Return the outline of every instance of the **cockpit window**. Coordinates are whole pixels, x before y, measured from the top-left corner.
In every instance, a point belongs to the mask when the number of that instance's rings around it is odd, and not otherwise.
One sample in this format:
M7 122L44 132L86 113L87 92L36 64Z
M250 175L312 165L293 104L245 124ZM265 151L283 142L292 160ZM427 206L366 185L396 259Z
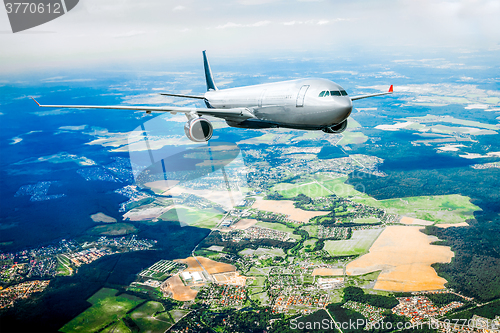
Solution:
M324 91L320 92L318 97L336 96L347 96L347 94L345 90L334 90L330 91Z

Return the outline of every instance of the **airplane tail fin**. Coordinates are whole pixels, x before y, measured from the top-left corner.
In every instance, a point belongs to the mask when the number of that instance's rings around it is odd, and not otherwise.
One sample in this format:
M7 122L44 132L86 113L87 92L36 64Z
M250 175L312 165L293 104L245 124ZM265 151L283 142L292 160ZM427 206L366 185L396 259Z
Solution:
M207 87L207 91L214 90L218 90L213 79L211 68L206 55L206 51L203 51L204 68L205 72L206 81Z

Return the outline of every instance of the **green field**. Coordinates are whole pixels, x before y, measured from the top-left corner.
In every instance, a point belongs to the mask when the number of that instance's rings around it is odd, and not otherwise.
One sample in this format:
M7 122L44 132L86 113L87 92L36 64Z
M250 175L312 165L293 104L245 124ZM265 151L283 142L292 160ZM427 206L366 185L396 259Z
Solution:
M307 240L303 243L304 247L308 245L311 245L309 246L314 247L315 242L316 244L317 239L312 238L314 239L309 239Z
M253 256L252 255L254 254L255 250L251 249L247 249L249 248L242 250L238 252L238 255L242 256L247 255Z
M251 300L256 301L262 305L267 305L269 302L269 297L267 293L260 288L250 288L250 291L249 296Z
M174 309L174 310L169 311L169 313L172 318L175 322L177 322L188 313L191 311L189 310Z
M259 268L252 266L250 270L246 273L246 276L252 276L267 275L271 269L271 267L267 267Z
M94 332L104 328L111 323L120 320L125 316L128 311L142 303L144 299L125 294L115 296L118 291L114 289L103 288L87 300L92 304L92 306L63 326L59 331L66 332Z
M360 144L365 142L369 139L368 138L365 134L361 132L356 132L346 131L342 133L343 137L342 138L338 143L338 144L343 145L356 144Z
M109 288L102 288L93 295L88 299L86 300L90 303L94 305L98 303L100 301L106 298L115 296L117 294L118 290Z
M132 333L132 332L125 324L122 320L119 320L119 321L110 326L101 332L106 333Z
M244 255L259 256L265 254L263 255L278 256L284 256L285 254L283 250L279 248L259 248L256 250L250 249L248 248L243 250L238 253L240 255Z
M454 194L452 195L430 196L410 197L395 199L377 200L368 196L352 199L354 201L374 207L385 209L389 214L397 214L439 223L457 223L464 222L468 219L474 218L473 213L482 209L471 203L469 197Z
M300 228L300 229L304 230L308 233L310 237L317 237L318 231L318 226L316 225L308 225Z
M289 233L293 233L294 229L290 228L283 224L279 223L274 223L258 221L255 225L261 227L267 228L275 230Z
M353 233L352 238L348 240L334 241L331 240L325 241L324 248L331 256L340 256L357 255L361 254L366 253L382 231L384 229L371 229L367 230L355 230Z
M313 249L317 241L317 239L316 239L312 238L314 239L309 239L304 242L303 245L303 250L308 249Z
M326 175L321 175L321 177L317 177L305 180L299 183L292 184L288 183L280 183L274 186L271 190L271 192L277 192L287 198L293 198L299 194L303 194L311 198L324 197L334 194L340 197L346 197L362 195L368 197L365 194L358 191L351 185L345 184L347 177L340 177L336 178Z
M259 256L263 254L265 254L273 256L281 256L281 257L285 256L283 249L279 248L258 248L253 254L257 256ZM296 236L298 235L294 235L292 236Z
M469 197L456 194L435 196L425 196L378 200L364 193L359 191L351 185L343 183L347 180L347 177L332 178L328 179L325 174L313 180L295 184L283 183L275 185L271 190L276 191L287 198L291 198L301 193L312 198L329 195L333 193L340 197L349 197L356 202L386 210L389 214L397 214L420 219L441 223L460 223L472 218L475 211L481 211L479 207L471 203Z
M271 190L271 192L277 192L283 196L287 198L291 198L295 197L299 194L303 194L307 196L312 198L329 196L333 193L315 181L308 180L305 182L293 184L285 183L280 183L274 186Z
M57 260L58 264L57 269L57 275L69 276L72 274L72 270L70 268L71 264L68 257L67 257L63 255L57 255Z
M202 211L189 207L182 206L184 207L179 207L170 210L160 216L160 219L167 221L178 221L187 224L191 226L202 228L208 228L210 229L214 227L219 223L223 216L220 212L213 209L207 209Z
M281 183L274 186L271 190L271 193L275 191L287 198L293 198L299 194L303 194L313 198L327 196L333 193L340 197L349 197L356 202L386 210L389 214L397 214L420 219L441 223L460 223L472 218L475 211L481 211L479 207L471 203L469 197L456 194L435 196L425 196L378 200L358 190L363 190L345 183L347 177L332 178L327 175L322 175L310 179L306 179L299 183L294 184L286 183Z
M264 276L256 276L252 283L251 282L251 286L256 287L263 287L265 283L266 279L266 277Z
M155 313L160 312L164 312L165 310L162 304L158 302L149 301L138 308L132 312L129 316L139 327L142 332L164 332L170 327L174 324L168 313L162 313L155 317Z

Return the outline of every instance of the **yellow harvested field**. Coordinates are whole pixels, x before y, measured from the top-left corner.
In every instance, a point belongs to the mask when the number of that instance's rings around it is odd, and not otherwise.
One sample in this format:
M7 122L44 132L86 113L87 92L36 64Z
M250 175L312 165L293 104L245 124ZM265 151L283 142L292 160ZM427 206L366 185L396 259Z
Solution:
M256 224L257 222L257 220L253 219L242 219L235 224L231 226L230 227L230 228L235 229L244 230Z
M460 222L462 223L450 224L437 224L434 226L442 228L457 227L464 227L469 226L469 224L465 222Z
M400 223L408 225L423 225L425 226L434 224L434 222L430 221L423 220L410 217L403 216L400 221Z
M223 273L215 274L212 276L216 282L224 284L229 284L241 286L245 286L247 277L243 276L236 272L230 272L226 273Z
M312 273L313 276L339 276L343 275L343 269L337 268L338 269L328 268L315 268Z
M288 215L290 219L306 223L312 218L318 216L326 215L330 212L308 211L303 210L295 207L293 201L287 200L269 200L257 199L251 208L259 209L259 210L277 213Z
M371 247L369 253L362 256L347 265L347 275L360 275L382 270L373 289L390 291L407 292L443 289L446 280L438 276L435 270L430 265L434 263L449 263L454 255L449 246L430 245L438 238L423 234L418 226L389 226L381 234Z
M231 272L236 271L236 267L232 265L224 263L217 262L207 258L201 257L189 257L185 259L178 259L173 261L184 263L189 266L183 271L188 272L198 272L203 271L203 267L209 274L215 274L220 273Z
M178 275L174 275L163 283L160 289L165 293L169 295L174 299L178 301L189 301L194 300L198 292L184 285L182 281Z

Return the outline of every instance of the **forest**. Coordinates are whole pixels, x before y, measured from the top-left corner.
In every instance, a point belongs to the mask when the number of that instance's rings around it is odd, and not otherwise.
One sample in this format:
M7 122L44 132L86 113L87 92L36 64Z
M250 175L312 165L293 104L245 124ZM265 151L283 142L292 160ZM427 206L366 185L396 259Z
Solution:
M448 280L447 286L482 301L489 301L500 297L500 248L491 238L496 236L499 240L500 220L487 224L474 223L471 227L457 228L450 228L444 229L431 226L426 228L426 233L436 236L442 240L445 240L445 245L450 246L455 255L450 264L433 264L438 274Z
M349 286L344 289L344 302L351 301L362 303L369 304L375 307L390 309L394 307L400 302L394 297L385 296L369 294L365 294L362 288L351 286Z

